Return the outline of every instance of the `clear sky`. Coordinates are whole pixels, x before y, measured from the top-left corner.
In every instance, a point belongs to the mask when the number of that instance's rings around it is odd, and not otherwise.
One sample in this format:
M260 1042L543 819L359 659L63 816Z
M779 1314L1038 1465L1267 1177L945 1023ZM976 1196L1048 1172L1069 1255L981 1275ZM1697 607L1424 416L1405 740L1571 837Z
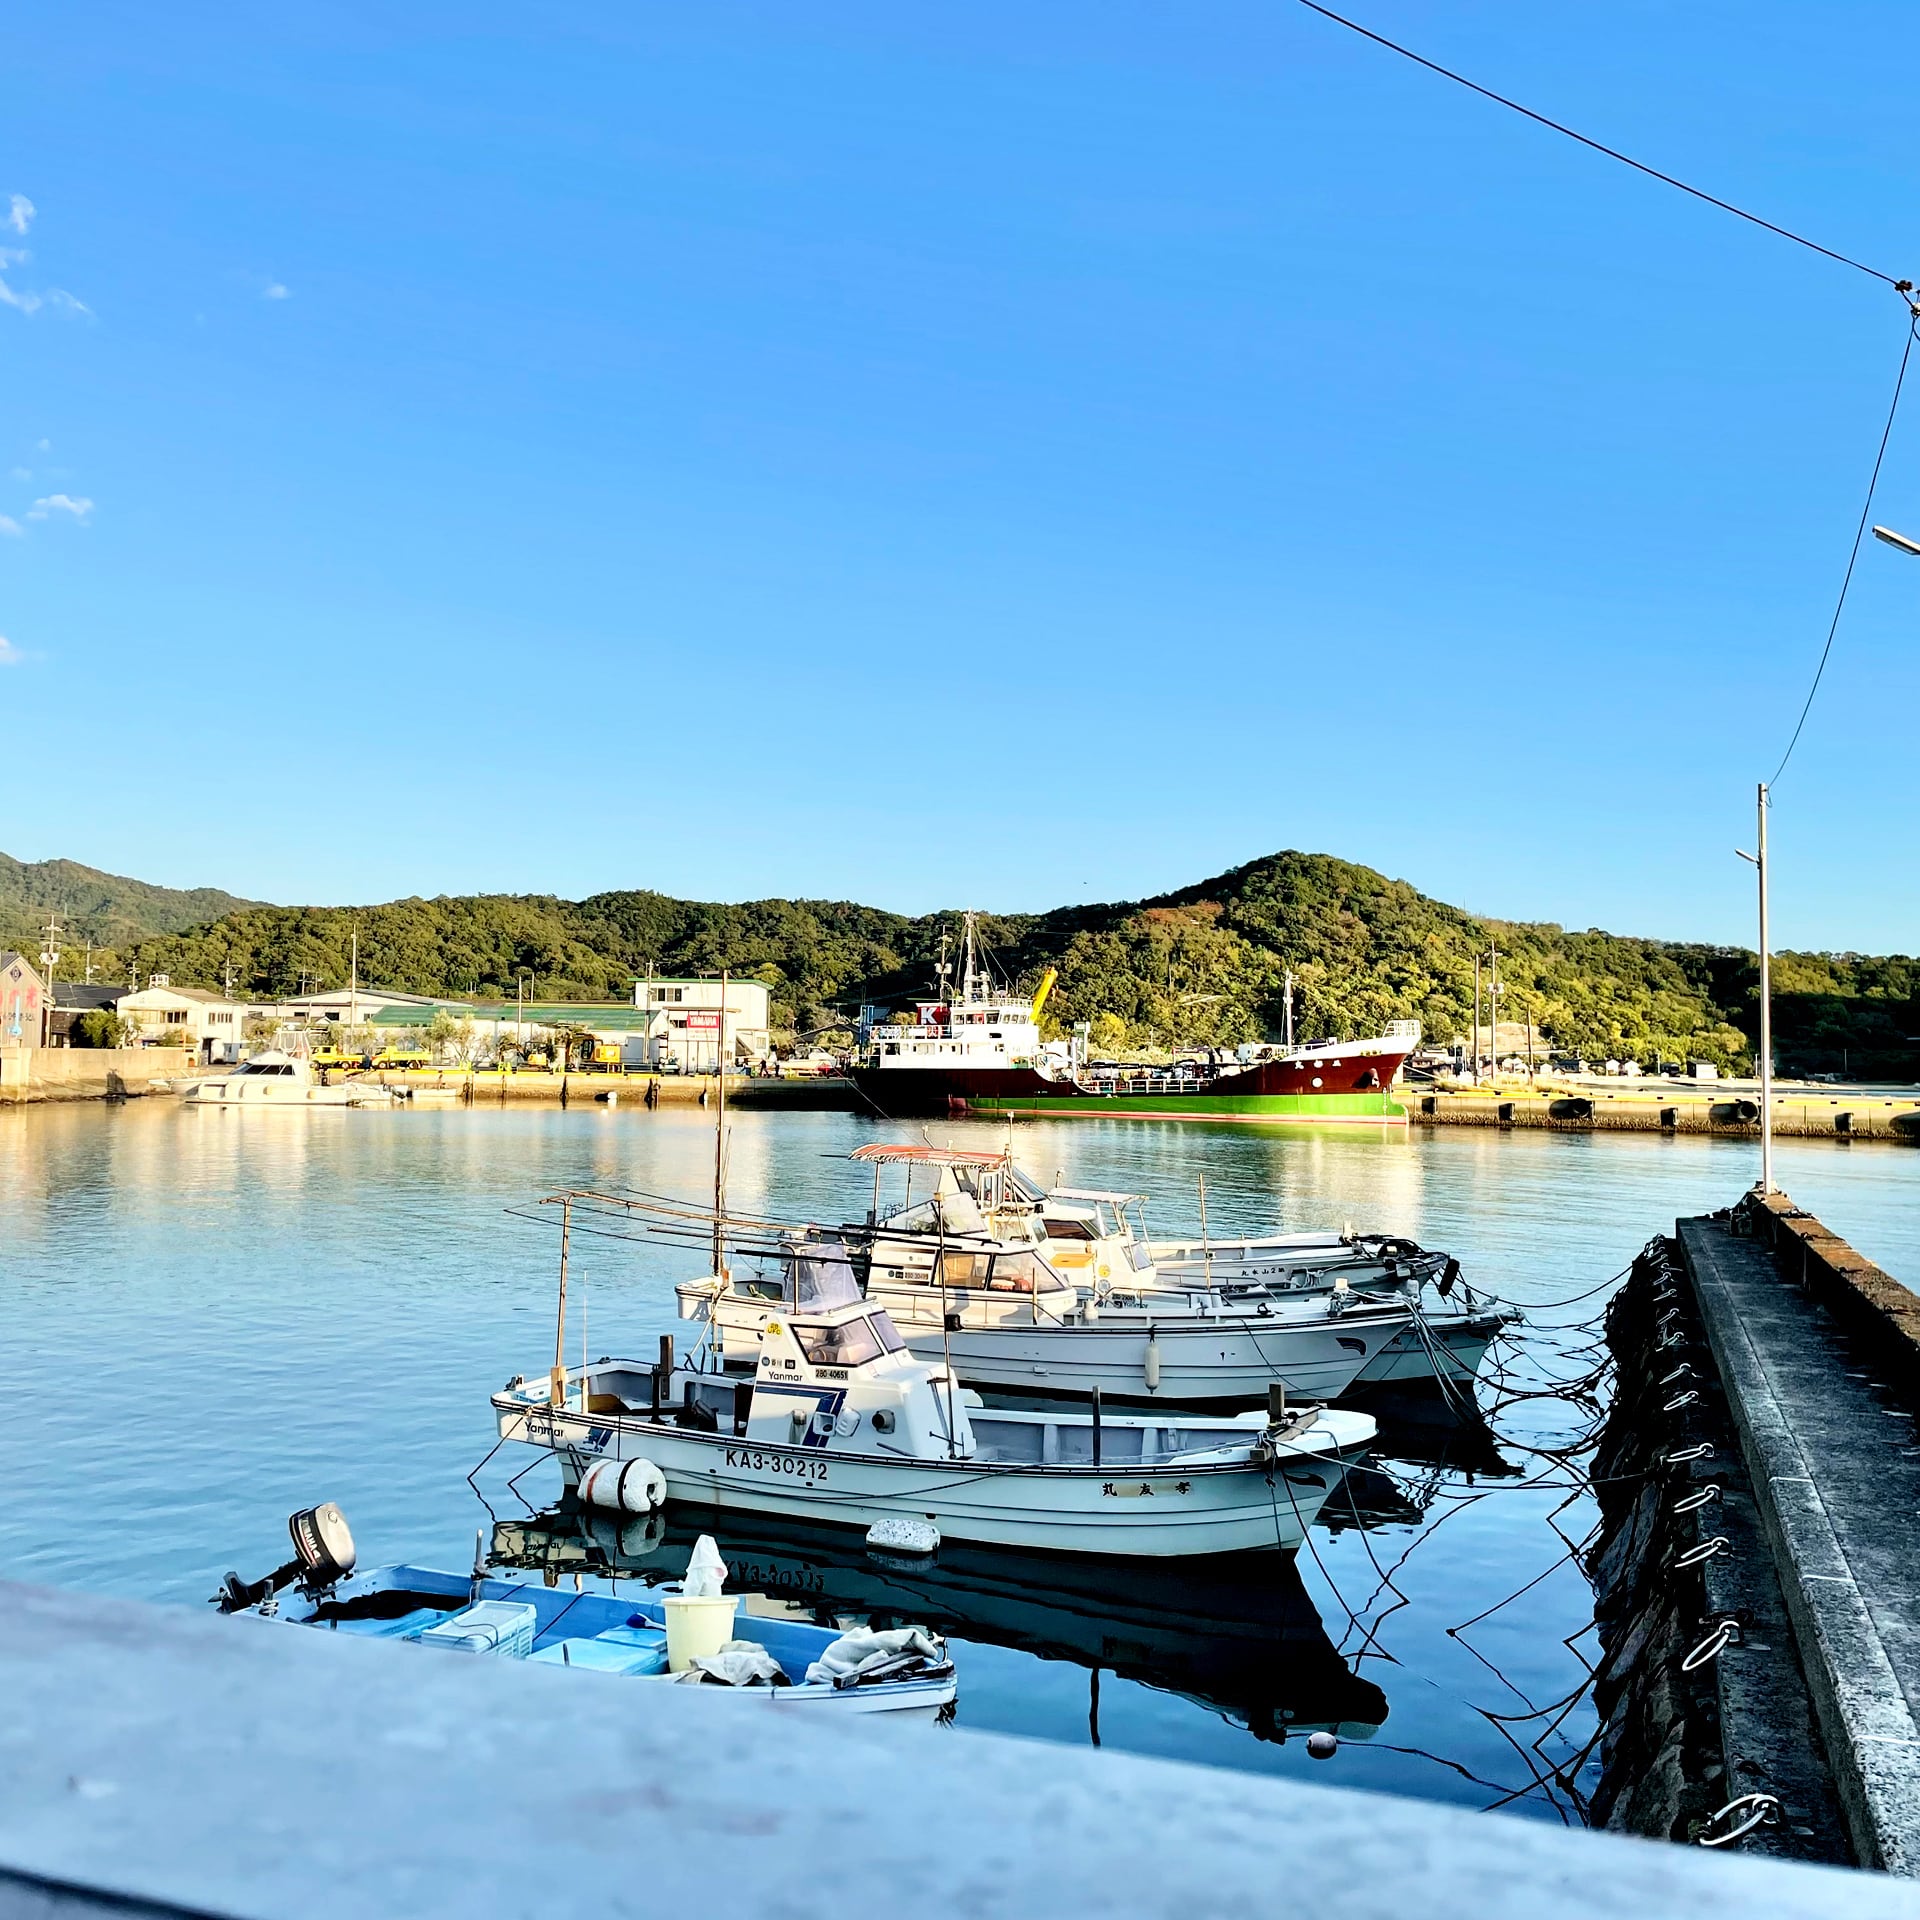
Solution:
M865 6L153 6L110 3L14 16L0 142L0 636L0 849L291 902L477 889L835 895L908 909L1137 897L1287 845L1342 854L1488 913L1680 937L1748 937L1753 788L1778 759L1823 636L1907 324L1895 294L1551 137L1288 4ZM1920 276L1911 111L1920 11L1890 4L1350 0L1368 22L1564 120L1873 264ZM1783 945L1920 949L1912 819L1920 564L1869 542L1824 692L1775 808L1776 926ZM1920 392L1890 451L1876 516L1920 531Z

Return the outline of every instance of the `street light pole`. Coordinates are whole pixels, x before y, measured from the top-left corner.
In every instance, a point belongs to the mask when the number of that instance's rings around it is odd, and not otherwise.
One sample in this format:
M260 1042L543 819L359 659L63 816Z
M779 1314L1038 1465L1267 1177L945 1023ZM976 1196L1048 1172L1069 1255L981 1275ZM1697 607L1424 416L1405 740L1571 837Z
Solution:
M1759 784L1757 792L1757 858L1759 945L1759 1026L1761 1065L1761 1143L1762 1157L1760 1191L1765 1196L1775 1191L1772 1174L1772 1067L1769 907L1767 820L1770 798L1766 783Z

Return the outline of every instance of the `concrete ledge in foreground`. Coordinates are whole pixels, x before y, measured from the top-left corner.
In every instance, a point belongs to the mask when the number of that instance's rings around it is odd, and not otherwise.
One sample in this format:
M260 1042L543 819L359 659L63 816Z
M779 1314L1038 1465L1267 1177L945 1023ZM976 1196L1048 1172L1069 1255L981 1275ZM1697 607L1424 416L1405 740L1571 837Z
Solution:
M562 1907L597 1916L961 1916L974 1920L1096 1912L1113 1920L1264 1920L1290 1909L1373 1920L1621 1920L1914 1915L1913 1890L1889 1879L1596 1835L1388 1797L982 1734L789 1714L754 1702L708 1701L525 1665L426 1657L409 1647L0 1583L0 1877L0 1915L82 1912L130 1899L163 1913L424 1920Z
M1877 1373L1892 1354L1890 1333L1861 1342L1783 1268L1764 1244L1736 1235L1719 1219L1679 1221L1680 1241L1781 1586L1828 1758L1858 1859L1893 1873L1920 1877L1920 1517L1920 1457L1911 1416Z

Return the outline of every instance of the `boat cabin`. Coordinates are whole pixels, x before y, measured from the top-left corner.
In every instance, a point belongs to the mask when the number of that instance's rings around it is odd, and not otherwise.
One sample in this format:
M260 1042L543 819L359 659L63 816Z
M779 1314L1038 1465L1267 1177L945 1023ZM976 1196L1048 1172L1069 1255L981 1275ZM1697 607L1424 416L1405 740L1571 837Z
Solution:
M719 1320L725 1369L606 1361L573 1374L586 1412L642 1413L684 1430L722 1434L769 1445L918 1457L969 1458L974 1450L967 1405L978 1400L954 1383L943 1365L914 1358L885 1308L861 1295L840 1242L802 1244L782 1266L780 1294L748 1294L758 1309L750 1318ZM682 1317L708 1317L697 1301L692 1315L682 1289ZM738 1281L728 1299L741 1299Z

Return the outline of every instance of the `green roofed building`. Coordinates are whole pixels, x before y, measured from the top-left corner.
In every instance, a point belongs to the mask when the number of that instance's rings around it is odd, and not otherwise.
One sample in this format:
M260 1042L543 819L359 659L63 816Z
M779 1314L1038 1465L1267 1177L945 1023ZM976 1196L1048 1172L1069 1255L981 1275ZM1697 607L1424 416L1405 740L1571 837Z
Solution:
M565 1026L584 1028L602 1042L620 1046L623 1066L670 1071L711 1072L723 1054L731 1066L763 1060L770 1052L768 987L755 981L728 981L723 1002L719 979L638 981L634 1003L467 1001L392 996L360 989L364 1023L385 1033L424 1031L438 1012L470 1021L488 1038L503 1034L533 1040L540 1031Z

